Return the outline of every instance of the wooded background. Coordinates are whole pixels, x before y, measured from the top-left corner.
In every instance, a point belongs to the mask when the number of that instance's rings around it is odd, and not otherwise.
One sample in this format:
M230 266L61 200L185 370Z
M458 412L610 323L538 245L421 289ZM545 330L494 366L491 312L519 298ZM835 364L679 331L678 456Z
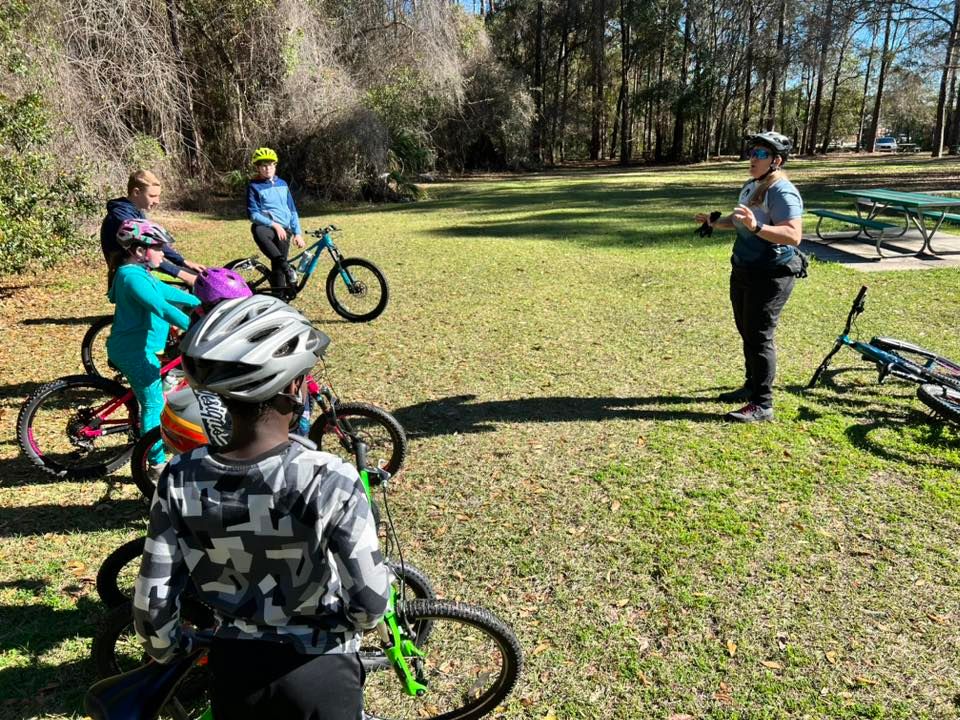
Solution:
M474 0L35 0L0 0L0 167L8 180L0 193L0 259L9 268L54 256L76 232L77 221L119 190L132 167L150 167L163 176L167 197L194 206L215 193L240 194L247 178L249 153L266 144L281 154L280 174L302 195L334 199L399 199L417 194L413 184L424 172L531 168L585 160L684 162L742 153L745 134L773 128L792 137L799 152L812 154L856 146L870 152L879 133L901 136L938 156L960 143L960 85L957 81L958 3L843 0Z

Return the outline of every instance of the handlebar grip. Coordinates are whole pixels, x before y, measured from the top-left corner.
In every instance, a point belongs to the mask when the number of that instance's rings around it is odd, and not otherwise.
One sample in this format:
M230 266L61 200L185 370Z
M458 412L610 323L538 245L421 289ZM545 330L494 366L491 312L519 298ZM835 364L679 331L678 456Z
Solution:
M858 294L855 299L855 304L859 304L863 299L868 290L868 286L864 285L863 287L862 285Z

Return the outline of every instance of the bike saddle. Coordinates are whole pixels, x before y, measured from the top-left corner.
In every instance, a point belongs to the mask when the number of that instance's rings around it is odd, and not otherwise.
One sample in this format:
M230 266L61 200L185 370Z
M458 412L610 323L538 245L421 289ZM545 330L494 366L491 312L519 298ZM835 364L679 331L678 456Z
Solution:
M128 672L101 680L89 689L84 699L85 709L93 720L151 720L156 717L180 682L204 650L199 650L167 664L152 662Z

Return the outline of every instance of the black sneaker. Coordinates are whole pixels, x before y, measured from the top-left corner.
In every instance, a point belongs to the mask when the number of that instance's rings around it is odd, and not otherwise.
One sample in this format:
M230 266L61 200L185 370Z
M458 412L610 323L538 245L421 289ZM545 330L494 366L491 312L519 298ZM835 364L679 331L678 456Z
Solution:
M717 397L718 400L724 402L740 402L747 401L750 399L752 392L750 388L745 384L739 388L721 393Z
M765 408L750 402L738 410L726 414L725 417L728 421L747 423L753 422L772 421L774 418L774 413L772 408Z

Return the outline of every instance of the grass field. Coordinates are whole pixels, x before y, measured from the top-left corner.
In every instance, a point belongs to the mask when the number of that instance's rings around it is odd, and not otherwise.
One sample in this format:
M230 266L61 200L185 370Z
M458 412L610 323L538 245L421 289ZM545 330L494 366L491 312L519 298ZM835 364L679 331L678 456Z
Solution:
M337 321L318 283L296 303L333 338L326 375L343 399L372 401L393 410L412 438L408 467L393 482L391 504L408 557L428 572L441 595L486 605L514 624L526 650L526 674L500 718L613 718L960 718L960 438L956 429L931 421L909 385L882 385L853 352L840 353L823 385L810 393L801 390L835 337L858 288L868 277L870 293L860 332L901 337L960 357L960 274L957 270L864 274L819 262L796 288L780 322L777 422L750 427L724 424L716 393L740 383L742 361L727 299L730 236L694 237L693 213L732 207L746 165L724 163L664 169L598 170L460 181L429 186L431 200L395 207L326 208L309 215L307 228L334 220L344 228L341 249L376 261L390 278L392 300L381 320L360 326ZM0 719L82 717L81 697L94 675L88 657L91 635L103 611L91 582L108 551L144 531L144 508L124 472L102 481L64 482L43 474L19 458L14 429L18 405L38 383L80 370L78 344L92 317L109 312L101 268L94 264L0 283ZM828 190L835 185L885 185L928 191L957 189L960 163L948 161L849 158L787 166L809 205L843 206ZM252 251L247 222L201 214L161 213L187 255L214 264Z

